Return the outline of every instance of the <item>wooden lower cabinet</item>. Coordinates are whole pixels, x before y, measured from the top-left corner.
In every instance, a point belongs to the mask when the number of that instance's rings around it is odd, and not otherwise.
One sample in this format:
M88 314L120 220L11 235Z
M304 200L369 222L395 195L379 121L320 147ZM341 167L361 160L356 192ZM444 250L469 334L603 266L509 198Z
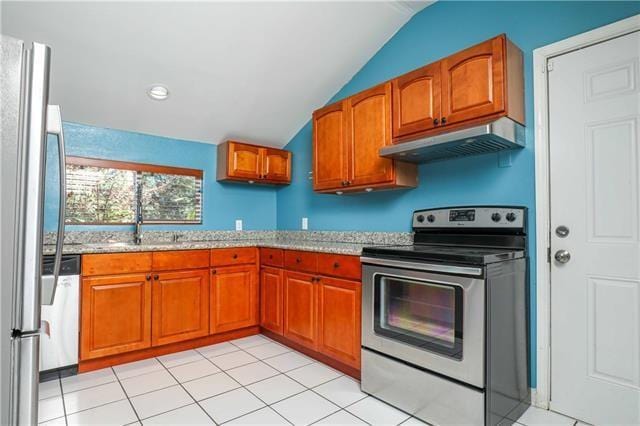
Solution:
M281 335L283 334L283 299L284 271L281 269L266 267L262 267L260 277L260 325L266 329Z
M154 275L152 294L153 301L152 310L152 342L154 346L172 343L209 335L209 269L198 269L177 272L163 272Z
M85 360L147 348L151 346L151 309L152 301L151 276L147 274L111 275L83 278L82 284L80 345L80 359Z
M283 332L284 336L293 341L314 350L317 348L316 293L315 277L309 274L289 271L284 271L284 327Z
M361 331L361 284L357 282L325 277L321 277L318 282L318 334L317 339L318 351L355 368L360 369Z
M219 333L251 326L258 324L258 272L256 264L211 268L210 303L210 333Z

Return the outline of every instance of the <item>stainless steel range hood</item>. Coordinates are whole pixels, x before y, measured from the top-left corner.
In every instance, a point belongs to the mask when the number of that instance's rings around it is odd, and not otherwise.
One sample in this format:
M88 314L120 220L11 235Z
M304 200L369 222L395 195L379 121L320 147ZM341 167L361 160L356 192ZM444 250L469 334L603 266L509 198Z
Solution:
M504 150L521 148L525 146L524 126L506 117L503 117L489 123L465 129L443 134L427 137L413 141L401 143L383 148L379 151L380 156L415 163L424 163L456 157L482 154Z

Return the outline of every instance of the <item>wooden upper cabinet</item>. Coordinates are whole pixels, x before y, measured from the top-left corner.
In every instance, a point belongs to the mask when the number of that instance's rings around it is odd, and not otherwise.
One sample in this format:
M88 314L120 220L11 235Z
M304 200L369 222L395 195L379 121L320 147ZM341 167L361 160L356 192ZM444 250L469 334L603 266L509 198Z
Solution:
M209 269L198 269L189 271L157 273L153 277L153 283L152 296L153 300L152 319L152 346L162 345L209 335Z
M314 350L317 348L317 327L316 306L317 298L316 293L315 276L304 273L284 271L284 319L283 332L284 336L293 341Z
M291 152L274 148L270 148L236 141L227 141L218 145L217 158L217 181L241 181L251 183L280 184L289 184L291 179Z
M261 173L261 157L260 155L261 149L256 146L242 143L232 142L228 142L228 152L226 160L228 164L227 174L231 177L259 180Z
M284 299L283 295L284 275L284 271L280 269L268 267L261 268L260 281L260 325L264 328L281 335L283 334L283 305Z
M151 308L152 304L151 287L151 275L144 274L112 275L82 278L81 302L80 359L85 360L147 348L151 346Z
M415 164L404 163L380 157L379 149L392 143L391 102L391 83L385 83L355 95L341 102L330 105L314 112L313 123L313 169L314 191L334 193L371 191L377 189L390 189L417 186L417 170Z
M289 183L291 179L291 152L284 150L269 148L263 148L262 155L262 171L264 179L271 182L280 182Z
M422 67L397 78L392 81L393 138L396 138L417 132L433 129L440 123L441 115L441 84L440 77L441 67L439 62Z
M504 37L498 37L467 49L442 60L442 115L448 125L498 113L503 112L505 108L505 96Z
M386 83L367 90L347 99L348 158L349 174L348 185L353 186L388 183L394 180L394 164L393 160L379 156L379 149L391 144L391 83Z
M316 191L339 188L343 187L348 179L347 154L348 145L345 138L346 134L345 124L346 118L344 102L339 102L315 111L313 115L313 186Z
M361 335L361 284L357 282L325 277L321 277L318 283L318 350L355 368L360 369Z
M219 267L211 270L210 301L210 334L219 333L252 326L258 324L258 274L256 265L242 265L238 266Z

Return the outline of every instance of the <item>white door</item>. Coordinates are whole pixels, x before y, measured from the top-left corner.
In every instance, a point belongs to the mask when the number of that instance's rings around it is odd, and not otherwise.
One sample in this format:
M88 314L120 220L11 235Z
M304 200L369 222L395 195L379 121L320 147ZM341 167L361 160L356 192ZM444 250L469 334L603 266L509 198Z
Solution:
M551 59L552 69L549 73L551 233L551 409L594 424L640 424L640 285L639 202L640 62L640 33L637 32ZM554 256L565 249L571 258L556 260ZM559 235L561 225L569 230L565 237Z

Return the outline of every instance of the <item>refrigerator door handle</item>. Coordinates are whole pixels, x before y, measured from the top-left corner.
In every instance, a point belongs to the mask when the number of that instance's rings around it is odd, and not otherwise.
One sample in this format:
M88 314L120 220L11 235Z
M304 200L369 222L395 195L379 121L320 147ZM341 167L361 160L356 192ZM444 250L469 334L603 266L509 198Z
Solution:
M52 305L54 301L59 279L59 276L63 247L65 227L66 201L66 160L64 138L60 107L57 105L48 105L47 110L47 133L57 136L58 145L60 181L59 212L57 234L56 250L53 271L53 275L42 276L42 295L41 300L43 305Z

